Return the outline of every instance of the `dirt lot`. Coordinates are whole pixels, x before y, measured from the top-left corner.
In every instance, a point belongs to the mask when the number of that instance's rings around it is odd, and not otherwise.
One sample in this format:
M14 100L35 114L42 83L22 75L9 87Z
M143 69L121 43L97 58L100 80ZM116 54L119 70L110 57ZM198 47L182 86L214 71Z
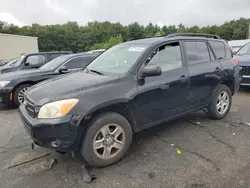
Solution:
M30 147L31 141L24 131L18 115L17 110L1 105L0 108L0 122L1 126L0 137L0 188L35 188L90 187L145 187L200 188L221 187L225 188L238 187L246 188L250 186L250 143L249 139L250 131L250 89L243 89L234 96L232 108L229 115L223 121L214 121L209 119L201 112L196 113L175 121L148 130L136 135L132 146L127 156L119 163L110 167L101 169L90 169L90 172L98 178L90 184L86 184L82 180L80 171L82 163L80 159L73 159L69 156L55 155L58 160L58 164L54 165L52 169L49 169L49 164L53 158L49 151L41 148L36 148L33 152Z

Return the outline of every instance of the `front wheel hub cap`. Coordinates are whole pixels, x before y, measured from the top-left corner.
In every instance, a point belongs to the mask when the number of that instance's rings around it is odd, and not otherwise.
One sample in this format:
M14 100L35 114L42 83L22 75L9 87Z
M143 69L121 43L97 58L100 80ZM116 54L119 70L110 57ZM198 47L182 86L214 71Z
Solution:
M103 126L103 127L98 131L94 138L93 143L93 149L96 156L102 159L106 159L107 160L111 159L116 156L121 152L124 147L125 143L125 133L123 129L120 125L114 123Z

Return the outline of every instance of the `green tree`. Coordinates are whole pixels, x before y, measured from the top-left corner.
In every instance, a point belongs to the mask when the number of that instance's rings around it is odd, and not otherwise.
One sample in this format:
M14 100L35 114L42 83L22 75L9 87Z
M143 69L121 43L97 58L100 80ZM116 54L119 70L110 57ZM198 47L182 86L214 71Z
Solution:
M59 51L63 50L66 51L81 52L93 49L108 48L113 45L122 41L127 41L133 39L139 39L145 37L150 37L167 35L172 33L181 32L203 33L219 35L222 39L231 40L247 39L248 34L250 19L245 18L241 18L237 20L232 20L221 25L214 25L202 27L197 26L187 27L184 24L164 26L162 28L152 23L150 23L145 27L136 22L132 23L127 26L124 26L118 22L114 23L108 22L89 22L87 25L81 26L76 22L68 22L64 24L46 25L33 24L28 26L19 27L15 25L0 21L0 32L9 34L33 36L38 37L39 51Z
M129 39L138 39L143 38L144 34L144 26L140 25L136 22L128 25L129 35Z
M112 37L107 41L103 43L95 44L90 48L91 50L102 49L107 49L115 45L123 42L123 39L121 35L117 35L119 36Z

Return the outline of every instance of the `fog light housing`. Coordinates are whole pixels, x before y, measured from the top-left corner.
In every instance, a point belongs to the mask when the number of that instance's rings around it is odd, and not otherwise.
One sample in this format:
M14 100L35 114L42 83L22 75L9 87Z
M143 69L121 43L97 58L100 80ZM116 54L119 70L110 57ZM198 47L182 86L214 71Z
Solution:
M56 139L56 140L51 142L51 146L55 148L59 147L60 145L60 140Z

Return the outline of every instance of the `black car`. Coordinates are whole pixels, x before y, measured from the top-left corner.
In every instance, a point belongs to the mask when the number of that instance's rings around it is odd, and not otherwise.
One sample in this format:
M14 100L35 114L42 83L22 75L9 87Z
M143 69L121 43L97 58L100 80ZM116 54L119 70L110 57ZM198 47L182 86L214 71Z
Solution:
M37 83L55 76L77 71L86 67L97 55L89 54L82 55L80 54L73 54L69 55L65 55L54 59L48 63L41 67L37 69L23 70L12 72L4 74L0 74L0 103L10 104L14 103L19 106L24 100L24 94L28 89L28 88Z
M19 70L39 68L40 67L52 60L58 57L63 55L72 54L72 52L41 52L37 53L32 53L23 55L23 56L14 63L5 65L0 67L0 72L1 74L5 73Z
M234 56L236 58L239 60L240 68L240 74L242 78L241 84L239 85L244 86L250 86L250 43L248 43L245 45L236 52Z
M21 118L34 143L40 146L53 149L62 152L73 152L79 150L84 159L90 164L97 167L103 167L117 162L123 157L129 148L134 133L185 115L190 112L206 108L209 116L214 119L220 119L225 117L229 111L232 101L232 95L239 89L239 64L232 59L232 55L227 42L215 36L193 34L192 36L176 34L170 36L135 40L116 45L103 53L88 65L84 72L78 72L59 78L46 81L31 88L25 95L25 101L19 108Z

